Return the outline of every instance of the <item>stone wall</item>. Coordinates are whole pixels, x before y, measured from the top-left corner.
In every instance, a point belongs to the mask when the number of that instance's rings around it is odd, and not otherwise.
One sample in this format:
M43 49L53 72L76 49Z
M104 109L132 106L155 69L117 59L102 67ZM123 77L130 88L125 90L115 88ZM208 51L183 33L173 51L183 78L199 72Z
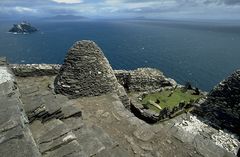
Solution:
M134 92L153 91L161 88L162 87L170 86L171 87L176 85L177 84L173 79L167 78L163 75L163 73L156 69L148 68L141 68L131 71L119 70L115 70L115 74L119 82L127 91Z
M172 108L166 107L162 109L162 110L157 113L157 112L145 107L144 106L141 102L141 101L146 94L147 93L142 93L138 94L132 94L131 97L131 111L139 118L147 122L148 123L155 123L159 121L162 121L170 119L175 117L191 108L196 104L199 103L200 100L199 100L192 102L187 103L183 102L179 102L181 103L174 105L176 106Z
M206 117L215 125L228 129L240 135L240 70L239 70L235 72L230 76L217 85L209 94L207 99L205 103L202 104L202 109L205 116Z
M15 76L26 77L42 76L46 76L57 75L61 66L62 65L56 64L10 64L10 67L15 75Z
M119 83L128 91L152 91L160 89L158 88L169 86L169 87L174 86L177 84L173 79L168 78L163 75L163 73L156 69L148 68L138 68L140 69L126 71L128 70L114 70L114 73ZM58 74L60 70L61 66L62 65L56 64L10 64L10 66L15 76L24 77L45 76L53 76Z

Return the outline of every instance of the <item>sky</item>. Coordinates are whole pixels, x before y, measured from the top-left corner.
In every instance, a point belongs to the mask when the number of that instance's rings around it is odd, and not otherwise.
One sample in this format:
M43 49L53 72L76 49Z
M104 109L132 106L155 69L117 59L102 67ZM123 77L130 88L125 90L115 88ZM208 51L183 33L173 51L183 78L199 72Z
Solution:
M89 17L104 18L123 18L134 17L157 18L175 18L218 19L240 19L240 0L0 0L0 18L13 17L22 17L26 16L39 17L45 17L59 15L76 15Z

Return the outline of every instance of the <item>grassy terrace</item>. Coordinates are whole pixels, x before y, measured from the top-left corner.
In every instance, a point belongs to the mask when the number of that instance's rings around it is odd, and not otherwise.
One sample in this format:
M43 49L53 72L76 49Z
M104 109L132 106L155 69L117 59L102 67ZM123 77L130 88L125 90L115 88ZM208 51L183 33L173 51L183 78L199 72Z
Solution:
M173 91L169 90L167 90L160 92L149 94L143 98L142 102L141 102L143 105L151 110L158 112L162 109L166 107L173 108L173 107L178 105L179 103L183 101L186 103L190 102L191 101L195 101L201 97L201 95L196 95L192 94L195 92L192 90L186 90L178 88Z

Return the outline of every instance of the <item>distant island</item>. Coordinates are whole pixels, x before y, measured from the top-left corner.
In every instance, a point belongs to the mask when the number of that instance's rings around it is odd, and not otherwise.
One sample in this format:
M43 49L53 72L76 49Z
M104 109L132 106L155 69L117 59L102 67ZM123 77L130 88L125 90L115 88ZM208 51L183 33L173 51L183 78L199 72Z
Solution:
M57 15L55 16L43 18L46 20L52 20L56 21L61 20L62 22L62 20L66 21L71 20L79 20L86 19L88 18L83 16L69 15Z
M32 33L38 31L38 30L29 23L28 23L24 21L24 22L19 23L21 24L14 24L13 27L8 31L13 33L16 34L27 34Z

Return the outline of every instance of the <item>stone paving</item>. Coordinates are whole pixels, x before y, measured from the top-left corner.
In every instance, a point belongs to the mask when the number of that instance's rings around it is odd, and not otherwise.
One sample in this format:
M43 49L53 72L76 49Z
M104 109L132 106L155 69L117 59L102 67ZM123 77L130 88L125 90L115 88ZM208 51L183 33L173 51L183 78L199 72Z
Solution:
M217 156L221 157L226 156L235 156L230 153L205 139L200 135L194 136L180 129L175 125L185 119L190 115L183 115L172 120L154 125L150 125L139 119L126 109L120 100L117 94L111 94L95 97L85 97L77 99L68 100L65 96L54 94L51 87L54 77L43 77L31 77L25 78L21 77L17 78L17 83L22 94L21 98L25 108L32 100L36 99L40 102L45 99L53 104L57 104L61 107L60 111L65 113L66 118L59 118L53 117L49 120L43 123L41 118L36 118L30 125L30 129L42 155L43 156L78 156L119 157L123 156L150 157L184 157L191 156L196 157L207 156L212 157ZM76 116L71 116L77 110L82 112ZM69 110L67 109L64 111L64 106L71 106Z

